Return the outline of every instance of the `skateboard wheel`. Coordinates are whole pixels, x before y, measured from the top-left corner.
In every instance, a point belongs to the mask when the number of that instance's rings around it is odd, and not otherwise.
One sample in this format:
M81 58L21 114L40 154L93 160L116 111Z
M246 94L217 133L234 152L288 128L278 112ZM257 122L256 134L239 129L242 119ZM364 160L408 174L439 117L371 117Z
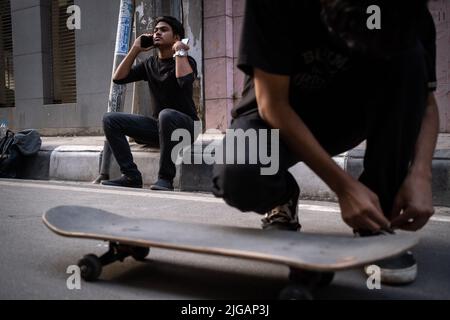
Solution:
M318 284L319 287L324 287L329 286L332 282L334 278L335 273L333 272L324 272L320 274L320 278Z
M100 260L97 256L93 254L90 254L85 256L77 263L80 268L81 273L81 277L86 281L93 281L97 280L100 275L102 271L102 264Z
M279 299L282 300L313 300L313 299L312 295L308 289L303 286L292 284L294 285L289 285L282 290L279 295Z
M144 261L145 259L149 253L150 249L145 247L133 247L131 251L131 255L135 260L140 261Z

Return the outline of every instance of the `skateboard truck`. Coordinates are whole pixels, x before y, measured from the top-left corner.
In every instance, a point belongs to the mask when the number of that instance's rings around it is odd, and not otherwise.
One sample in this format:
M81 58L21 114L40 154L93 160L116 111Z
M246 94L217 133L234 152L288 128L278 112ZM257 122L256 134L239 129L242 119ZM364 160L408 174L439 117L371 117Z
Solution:
M143 261L149 253L150 249L146 247L142 247L129 245L120 244L119 242L109 241L109 250L99 257L94 254L89 254L83 257L78 263L81 273L82 278L86 281L93 281L97 280L101 273L103 267L118 261L123 262L125 258L130 256L139 261ZM334 272L320 272L304 270L291 267L289 275L290 284L285 287L279 294L279 299L284 300L312 300L313 297L311 292L317 288L328 286L332 281L334 277Z
M106 253L99 257L94 254L89 254L83 257L78 263L81 273L81 277L86 281L93 281L97 280L100 275L102 271L103 266L111 264L117 261L123 262L125 258L132 256L135 260L139 261L143 261L148 254L150 249L145 247L132 246L128 245L121 244L118 242L109 242L109 249Z

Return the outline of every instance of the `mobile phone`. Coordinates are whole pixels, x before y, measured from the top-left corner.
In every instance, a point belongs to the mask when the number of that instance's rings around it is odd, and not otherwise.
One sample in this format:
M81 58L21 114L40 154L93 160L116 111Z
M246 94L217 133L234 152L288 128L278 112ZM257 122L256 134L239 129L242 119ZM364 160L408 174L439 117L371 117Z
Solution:
M141 48L148 48L152 46L153 46L153 37L149 36L142 35L141 38Z
M189 38L185 38L180 41L186 45L188 45L189 41Z

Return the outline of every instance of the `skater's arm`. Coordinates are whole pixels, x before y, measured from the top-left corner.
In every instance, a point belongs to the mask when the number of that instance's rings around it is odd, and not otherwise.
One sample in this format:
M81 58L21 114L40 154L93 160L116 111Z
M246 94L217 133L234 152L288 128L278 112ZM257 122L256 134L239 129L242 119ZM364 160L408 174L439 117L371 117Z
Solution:
M298 160L304 162L315 172L335 191L339 190L348 178L344 171L333 161L329 154L325 151L299 116L295 112L288 101L289 77L270 74L255 68L254 79L259 115L273 128L279 128L281 137L295 154Z
M432 161L436 144L439 128L439 116L436 101L433 93L430 92L420 132L416 143L414 158L408 174L399 191L396 196L391 214L391 222L393 227L411 231L417 230L423 227L434 213L431 182L432 174Z
M421 130L416 143L414 159L410 171L414 174L418 174L431 180L431 171L432 161L439 131L439 113L435 97L433 92L431 92L428 97L427 106L422 123Z
M438 134L439 130L439 115L436 100L433 91L436 90L436 29L430 12L427 9L426 19L421 28L420 39L425 50L425 60L427 68L429 93L426 110L425 111L419 135L416 142L413 159L408 174L398 192L396 196L391 214L391 223L393 227L412 231L420 229L427 223L434 212L432 192L432 162Z
M415 153L412 165L410 171L415 175L419 175L431 179L431 166L438 135L439 131L439 114L437 104L434 93L436 89L436 28L430 11L426 9L426 14L425 19L420 29L420 40L424 49L424 55L428 78L429 95L427 101L427 107L422 122L421 130L418 137L415 148Z
M376 230L389 227L389 223L382 213L377 196L367 188L353 178L337 165L323 148L299 116L294 111L289 102L289 76L271 74L255 68L254 73L255 90L259 114L272 128L278 128L282 139L297 157L297 159L302 161L316 173L338 196L344 221L355 229L365 229Z

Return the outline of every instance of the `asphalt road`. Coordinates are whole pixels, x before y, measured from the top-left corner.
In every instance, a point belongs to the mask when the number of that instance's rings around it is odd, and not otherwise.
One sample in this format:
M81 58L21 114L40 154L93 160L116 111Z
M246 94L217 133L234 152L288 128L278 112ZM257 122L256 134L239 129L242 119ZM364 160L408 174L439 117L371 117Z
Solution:
M259 228L260 218L257 214L239 212L210 195L194 193L167 193L142 190L110 188L88 184L0 179L0 299L275 299L282 288L287 284L288 268L280 265L239 259L202 255L157 249L152 249L147 261L143 263L130 259L105 267L100 280L94 283L81 282L81 289L68 290L66 280L71 275L66 273L68 266L76 264L81 257L88 253L102 254L106 250L104 242L60 237L51 232L42 224L41 217L44 211L58 205L75 205L92 206L130 217L151 217L172 220ZM414 250L419 264L419 276L415 283L407 286L382 286L381 290L369 290L366 285L366 278L360 269L337 273L333 285L315 293L316 299L450 299L450 208L437 208L437 213L426 227L420 231L421 242ZM337 205L333 203L315 202L300 202L301 223L305 232L351 234L350 229L341 221Z

